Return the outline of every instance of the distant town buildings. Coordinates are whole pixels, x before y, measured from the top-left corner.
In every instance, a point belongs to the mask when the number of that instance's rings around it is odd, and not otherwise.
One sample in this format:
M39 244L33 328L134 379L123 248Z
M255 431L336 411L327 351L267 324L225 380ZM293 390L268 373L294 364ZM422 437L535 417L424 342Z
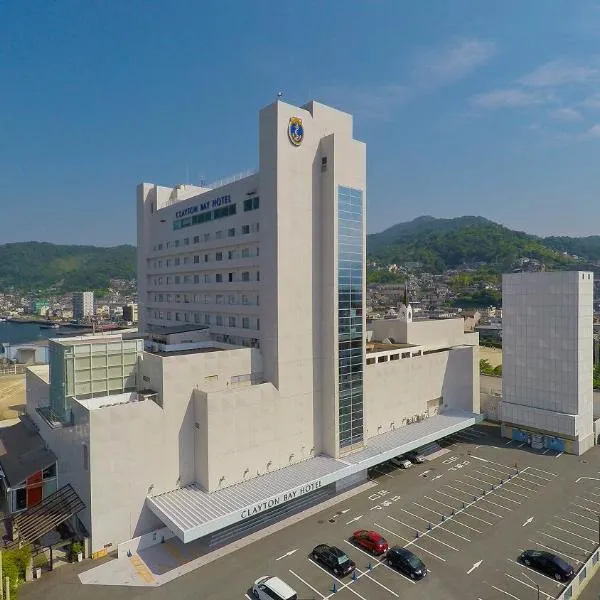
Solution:
M73 318L79 320L94 316L94 291L84 291L82 292L74 292L72 296L73 304Z
M534 448L546 448L580 455L594 445L593 404L593 273L572 271L568 272L550 272L516 273L503 276L503 397L500 408L503 436L529 443Z
M122 317L124 321L133 323L137 323L138 319L138 306L136 303L132 303L126 305L122 307Z

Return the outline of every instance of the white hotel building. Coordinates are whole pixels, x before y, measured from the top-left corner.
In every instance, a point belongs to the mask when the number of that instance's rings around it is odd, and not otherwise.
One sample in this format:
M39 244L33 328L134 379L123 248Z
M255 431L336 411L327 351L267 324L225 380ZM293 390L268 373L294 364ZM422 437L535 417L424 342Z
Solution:
M139 324L144 343L103 337L57 341L49 373L36 366L27 373L27 413L57 458L59 486L70 482L85 505L78 516L90 535L94 555L119 548L121 553L173 537L176 544L204 538L208 547L220 545L365 480L370 467L479 421L479 358L477 334L464 333L463 319L413 322L410 307L402 305L399 319L365 322L366 146L354 138L352 116L315 102L299 107L278 101L259 112L258 172L215 188L140 184L137 196ZM73 385L69 379L90 371Z

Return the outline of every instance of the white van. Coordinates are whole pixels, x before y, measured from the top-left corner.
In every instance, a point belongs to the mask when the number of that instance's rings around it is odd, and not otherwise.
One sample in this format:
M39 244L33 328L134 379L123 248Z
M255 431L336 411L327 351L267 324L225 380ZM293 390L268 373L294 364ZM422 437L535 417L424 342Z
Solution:
M258 600L298 600L297 593L288 585L282 580L277 577L269 576L263 576L254 582L252 589L253 596Z

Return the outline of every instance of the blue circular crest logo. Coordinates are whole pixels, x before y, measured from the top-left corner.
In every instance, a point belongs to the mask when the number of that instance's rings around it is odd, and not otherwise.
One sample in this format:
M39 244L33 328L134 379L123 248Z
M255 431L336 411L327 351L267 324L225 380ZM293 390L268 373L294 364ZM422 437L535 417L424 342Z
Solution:
M289 121L288 128L288 136L291 143L295 146L300 146L303 140L304 134L304 129L301 118L295 117L291 117Z

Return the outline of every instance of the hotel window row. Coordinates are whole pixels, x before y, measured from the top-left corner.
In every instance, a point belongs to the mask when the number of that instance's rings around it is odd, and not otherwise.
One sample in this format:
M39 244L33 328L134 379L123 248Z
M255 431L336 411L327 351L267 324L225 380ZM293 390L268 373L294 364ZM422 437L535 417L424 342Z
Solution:
M153 251L159 251L178 248L202 243L234 237L238 235L246 235L260 232L260 225L257 221L256 223L246 224L242 225L239 230L234 227L217 231L213 233L209 232L191 237L186 237L182 239L171 240L153 245Z
M260 254L259 247L247 247L224 251L217 251L213 253L195 254L191 254L183 256L177 256L172 258L153 260L151 264L154 269L168 268L174 266L193 264L201 264L214 261L233 260L240 258L247 258L258 257Z
M219 327L240 328L245 329L260 330L260 318L240 315L234 315L215 313L206 313L187 311L163 311L153 310L153 319L181 322L210 325Z
M178 275L151 277L151 284L155 286L170 285L180 285L206 283L204 284L217 283L260 282L260 271L242 271L240 272L216 273L213 278L212 274L206 273L202 275L198 274Z
M156 303L177 304L181 303L186 304L224 304L248 306L260 306L260 296L243 294L239 295L235 294L217 294L213 296L212 294L165 294L149 293L149 302Z

